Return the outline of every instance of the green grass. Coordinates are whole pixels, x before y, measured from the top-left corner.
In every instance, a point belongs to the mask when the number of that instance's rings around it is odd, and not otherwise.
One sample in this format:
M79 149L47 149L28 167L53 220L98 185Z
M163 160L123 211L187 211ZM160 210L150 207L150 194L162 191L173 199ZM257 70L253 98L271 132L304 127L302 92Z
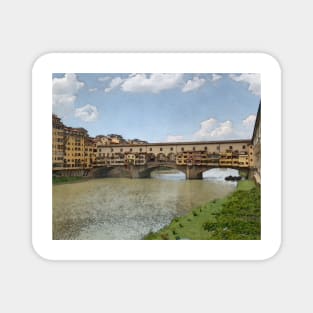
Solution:
M237 185L236 191L243 190L249 190L255 187L255 185L254 181L248 180L242 180L244 181L239 181L239 183Z
M185 239L202 240L251 239L260 239L260 189L251 181L240 181L235 192L226 198L222 199L214 200L207 204L192 210L189 214L175 219L167 226L155 233L150 233L143 239L152 240L174 240Z
M69 177L52 177L52 181L54 185L57 184L69 183L81 181L82 180L86 178L82 177L71 176Z

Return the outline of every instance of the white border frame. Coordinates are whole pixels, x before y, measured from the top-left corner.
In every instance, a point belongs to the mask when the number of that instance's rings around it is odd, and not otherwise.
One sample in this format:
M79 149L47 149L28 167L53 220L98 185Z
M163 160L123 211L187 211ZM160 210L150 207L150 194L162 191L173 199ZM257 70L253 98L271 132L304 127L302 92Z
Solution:
M278 63L272 56L262 53L51 53L39 57L34 64L32 72L32 215L32 238L34 250L42 257L51 260L262 260L272 257L279 249L281 242L281 69ZM52 196L51 163L52 147L51 125L52 103L52 73L134 73L132 72L155 73L261 73L262 102L261 117L262 145L261 230L261 240L200 240L182 241L108 240L52 240Z

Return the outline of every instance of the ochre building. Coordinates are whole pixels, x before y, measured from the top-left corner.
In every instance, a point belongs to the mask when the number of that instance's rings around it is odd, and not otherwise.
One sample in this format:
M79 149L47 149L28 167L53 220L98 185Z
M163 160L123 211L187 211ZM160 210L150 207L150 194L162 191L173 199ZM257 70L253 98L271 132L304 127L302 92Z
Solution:
M87 131L83 128L74 128L65 126L57 116L53 114L52 119L52 163L54 172L67 169L74 170L84 170L89 169L94 165L96 154L96 147L94 139L89 136Z

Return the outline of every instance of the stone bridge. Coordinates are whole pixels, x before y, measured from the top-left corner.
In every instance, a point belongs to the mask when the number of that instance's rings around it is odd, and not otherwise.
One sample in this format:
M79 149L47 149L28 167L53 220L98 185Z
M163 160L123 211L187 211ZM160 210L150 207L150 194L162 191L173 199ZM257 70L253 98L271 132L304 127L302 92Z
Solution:
M149 178L152 172L157 169L163 168L170 169L174 169L184 173L186 175L186 179L190 180L193 179L203 179L202 174L206 171L215 168L222 168L218 166L198 166L194 165L190 166L186 165L178 165L174 162L149 162L144 165L111 166L95 167L90 171L88 176L97 178L104 177L115 177L138 178ZM237 167L227 166L227 168L231 168L239 170L240 168Z

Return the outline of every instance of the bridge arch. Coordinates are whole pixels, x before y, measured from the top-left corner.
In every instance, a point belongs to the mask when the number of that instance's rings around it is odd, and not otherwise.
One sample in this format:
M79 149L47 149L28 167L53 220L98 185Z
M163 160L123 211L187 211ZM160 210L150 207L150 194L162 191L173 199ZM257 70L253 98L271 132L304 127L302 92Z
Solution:
M230 167L214 167L210 169L204 170L202 173L203 178L205 179L210 178L223 179L228 176L239 176L247 178L249 174L249 169L236 167L228 166Z
M139 172L141 173L139 173L141 177L151 177L151 173L156 170L161 169L173 169L184 174L186 178L186 169L183 167L179 167L174 163L159 163L157 164L150 164L146 167Z

